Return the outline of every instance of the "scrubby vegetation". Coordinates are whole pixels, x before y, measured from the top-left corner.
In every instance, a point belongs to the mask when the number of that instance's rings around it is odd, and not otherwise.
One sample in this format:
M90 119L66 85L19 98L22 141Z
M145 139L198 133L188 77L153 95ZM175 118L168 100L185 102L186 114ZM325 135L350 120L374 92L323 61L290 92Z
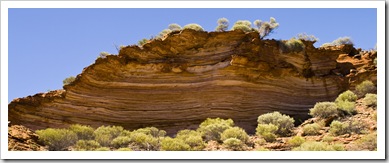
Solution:
M320 46L322 47L334 46L345 45L354 45L354 44L350 37L339 37L339 38L330 43L325 43Z
M203 27L197 24L193 23L192 24L188 24L183 27L183 29L190 29L198 31L204 31L204 29L202 28Z
M274 112L265 114L259 116L257 121L259 125L260 124L271 124L276 126L277 128L276 132L275 133L281 136L285 136L289 134L294 126L294 124L295 120L289 116L287 115L282 114L279 112Z
M63 84L64 86L69 84L73 82L76 78L73 76L69 76L71 77L66 78L63 80Z
M338 115L337 105L333 102L319 102L315 104L314 108L310 109L310 113L309 114L314 117L322 118L326 118L333 117Z
M355 91L358 96L359 97L363 97L368 93L376 93L376 87L373 82L367 80L363 82L356 86Z

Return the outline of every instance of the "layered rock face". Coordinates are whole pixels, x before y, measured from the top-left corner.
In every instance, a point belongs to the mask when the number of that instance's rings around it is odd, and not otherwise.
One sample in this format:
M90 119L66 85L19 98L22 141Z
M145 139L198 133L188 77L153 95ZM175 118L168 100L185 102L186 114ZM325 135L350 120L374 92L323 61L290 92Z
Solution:
M317 101L330 101L335 99L339 93L348 89L353 85L367 79L376 81L376 69L373 64L373 60L376 54L363 55L364 59L353 57L357 51L351 46L332 47L326 49L313 47L313 42L304 42L305 46L304 50L297 52L290 50L282 50L281 41L271 40L260 40L257 32L245 33L241 31L219 32L199 32L191 30L184 30L180 32L172 33L162 40L154 40L146 44L141 48L137 46L129 46L121 49L119 54L97 59L95 63L85 68L72 84L66 85L64 89L13 100L9 105L9 120L13 124L21 124L35 130L50 127L65 127L74 123L90 125L96 127L103 125L119 125L129 129L152 126L166 130L170 135L181 129L194 129L207 118L232 118L237 125L252 133L255 131L257 117L262 114L275 111L290 115L298 122L308 118L308 111ZM355 73L350 74L350 69L355 69ZM363 75L358 75L363 70Z

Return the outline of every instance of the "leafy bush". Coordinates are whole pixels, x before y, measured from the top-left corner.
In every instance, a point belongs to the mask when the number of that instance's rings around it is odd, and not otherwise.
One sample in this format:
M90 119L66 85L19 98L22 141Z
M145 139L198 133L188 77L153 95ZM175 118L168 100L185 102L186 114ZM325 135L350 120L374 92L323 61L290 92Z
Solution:
M112 140L111 145L116 148L127 147L131 141L131 138L126 136L120 136L116 137L116 138Z
M229 24L229 23L228 19L224 18L219 18L221 19L218 19L217 23L218 25L215 30L219 32L227 31Z
M110 151L110 148L106 147L101 147L94 150L95 151Z
M96 149L101 147L99 143L97 141L93 140L78 140L75 146L74 147L75 150L80 151L92 151Z
M308 124L303 127L303 134L306 135L317 135L321 132L319 132L321 128L321 126L319 124L315 123L311 124Z
M330 145L324 142L318 142L308 141L302 144L298 147L292 149L292 151L342 151L344 150L343 146L337 145Z
M150 135L157 138L160 137L164 137L166 135L166 131L162 130L157 129L159 128L153 127L144 127L146 128L141 128L134 131L133 132L143 133L147 135Z
M148 42L148 39L144 38L138 41L138 46L142 46Z
M364 98L362 102L365 106L367 106L371 107L375 109L377 106L377 96L378 95L374 94L367 93Z
M234 124L232 119L228 119L226 120L218 118L213 119L209 118L206 119L206 120L199 125L198 131L202 134L203 138L207 141L211 140L220 141L221 136L220 135L227 129L231 128Z
M229 149L236 151L240 151L245 150L245 146L246 146L244 142L243 143L240 139L234 138L229 138L223 141L223 145Z
M300 39L292 38L288 40L281 46L283 47L281 47L283 52L300 52L304 50L305 49L305 45L303 43Z
M186 151L190 150L190 146L187 144L181 139L175 139L168 137L167 137L163 139L161 143L161 150L168 151Z
M352 92L353 91L348 90L342 93L336 98L335 102L344 101L355 102L357 99L357 95Z
M248 139L249 141L249 137L248 135L242 128L236 127L231 127L233 128L226 129L221 135L221 140L223 141L230 138L236 138L242 141L243 143L247 143Z
M102 126L98 128L94 131L95 136L95 140L100 143L101 146L108 146L110 145L112 140L119 136L123 130L123 127L119 126Z
M272 142L276 140L276 135L275 133L277 132L278 128L276 125L272 124L258 124L257 128L256 129L256 133L257 135L262 137L263 138L268 142Z
M320 46L322 47L334 46L345 45L353 45L353 42L350 37L341 37L335 40L330 43L325 43Z
M357 111L355 109L355 102L344 101L340 101L336 103L337 106L339 110L340 110L344 113L350 115L354 115Z
M151 135L149 135L144 133L138 132L134 132L136 133L132 133L131 136L130 135L132 149L143 150L148 150L146 151L153 150L159 150L160 145L159 142L159 138L156 138Z
M251 22L247 20L239 20L236 22L235 23L231 29L232 30L237 30L239 29L245 32L252 32L253 30L251 26Z
M331 123L329 132L332 133L332 134L338 136L336 135L341 135L346 134L350 132L350 126L349 124L340 122L340 121L335 120Z
M182 29L183 28L179 25L175 23L171 24L169 24L168 29L170 29L172 31L178 31Z
M281 136L285 136L289 134L294 126L294 119L289 116L281 114L280 112L274 112L272 113L267 113L259 116L257 121L259 125L260 124L272 124L278 127L275 133Z
M183 29L192 29L198 31L204 31L204 30L200 25L192 23L193 24L188 24L183 27Z
M77 134L78 139L81 140L93 140L94 138L94 129L92 127L83 125L76 124L74 125L69 126L69 130L72 131Z
M342 45L353 45L353 42L350 37L339 37L339 38L333 41L332 44L333 45L337 45L335 46Z
M49 129L41 130L37 130L36 133L39 137L39 140L49 147L49 150L59 151L62 150L66 150L66 148L70 146L75 144L78 139L77 136L77 134L73 132L66 129L57 129L47 128Z
M76 78L74 76L70 76L70 77L64 79L63 81L63 85L67 85L73 82L73 80L74 82Z
M322 141L324 142L328 142L328 143L333 141L334 139L334 137L327 135L323 137Z
M313 35L309 35L305 33L301 33L297 35L297 38L300 40L310 41L315 42L319 40L318 38Z
M312 117L326 118L333 117L338 115L337 105L335 103L331 102L319 102L315 104L314 108L310 109L310 111L309 115L314 116Z
M204 142L200 133L193 130L182 130L177 133L176 139L180 139L184 141L184 142L190 146L190 150L192 151L196 151L203 150L205 147L205 142Z
M292 137L290 140L289 138L288 144L293 147L297 147L304 143L305 141L305 139L303 137L299 136L296 136Z
M367 80L363 82L356 86L355 90L356 94L360 97L364 97L366 95L364 94L371 93L376 93L376 88L374 84L373 83L373 82Z
M117 151L132 151L132 149L130 148L121 148L117 149Z
M263 22L260 20L256 20L254 21L254 25L257 26L257 29L260 35L260 37L261 39L267 36L271 33L272 33L274 29L276 29L279 25L280 24L276 22L275 18L271 17L270 16L270 21L268 22Z
M157 38L162 38L166 36L167 35L173 31L169 29L165 29L163 30L158 34Z

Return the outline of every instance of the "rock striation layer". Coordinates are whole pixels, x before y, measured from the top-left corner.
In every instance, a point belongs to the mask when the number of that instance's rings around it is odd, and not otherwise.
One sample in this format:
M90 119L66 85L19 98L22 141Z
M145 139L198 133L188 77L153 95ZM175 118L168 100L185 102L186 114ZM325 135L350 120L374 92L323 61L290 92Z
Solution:
M316 102L334 100L338 94L367 79L376 81L376 69L373 63L376 53L367 52L362 55L357 54L362 52L348 45L325 48L315 48L312 42L303 41L305 48L301 51L283 50L282 41L272 40L260 40L257 32L245 33L239 30L226 32L200 32L192 30L184 30L170 34L162 40L153 40L141 47L135 46L129 46L121 49L119 54L97 59L95 63L85 68L71 84L64 86L64 90L58 90L17 99L13 100L9 105L9 120L13 124L20 124L35 130L50 127L65 127L74 123L90 125L96 127L103 125L119 125L129 129L151 126L166 130L170 135L181 129L195 129L205 118L232 118L237 125L244 128L251 133L255 131L257 117L262 114L277 111L294 117L298 122L308 118L308 111Z

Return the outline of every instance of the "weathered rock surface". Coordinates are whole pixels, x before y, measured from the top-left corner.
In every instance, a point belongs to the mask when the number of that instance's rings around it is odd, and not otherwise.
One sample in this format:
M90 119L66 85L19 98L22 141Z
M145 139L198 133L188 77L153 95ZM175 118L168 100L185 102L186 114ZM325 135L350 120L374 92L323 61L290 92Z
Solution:
M41 151L46 150L44 146L38 142L38 135L34 133L26 127L18 125L13 125L8 128L8 150L11 151Z
M21 124L33 129L40 129L48 127L66 127L72 123L86 124L96 127L103 125L119 125L129 129L151 126L166 130L170 134L185 128L196 128L198 124L207 118L219 117L224 118L232 118L237 125L243 127L249 132L254 132L258 116L267 112L278 111L294 117L297 121L306 119L308 111L318 101L334 100L338 94L367 79L376 81L376 69L373 64L376 54L364 54L362 58L354 57L356 50L351 46L332 47L326 49L313 47L313 42L304 42L305 50L298 52L291 52L285 53L280 50L280 41L272 40L260 40L255 32L247 34L241 31L219 32L198 32L191 30L185 30L178 33L171 34L163 40L155 40L145 44L141 49L137 46L129 46L122 49L119 54L97 59L95 63L85 68L72 84L64 86L64 90L51 91L13 100L9 105L9 120L13 124ZM357 71L350 74L350 68Z

